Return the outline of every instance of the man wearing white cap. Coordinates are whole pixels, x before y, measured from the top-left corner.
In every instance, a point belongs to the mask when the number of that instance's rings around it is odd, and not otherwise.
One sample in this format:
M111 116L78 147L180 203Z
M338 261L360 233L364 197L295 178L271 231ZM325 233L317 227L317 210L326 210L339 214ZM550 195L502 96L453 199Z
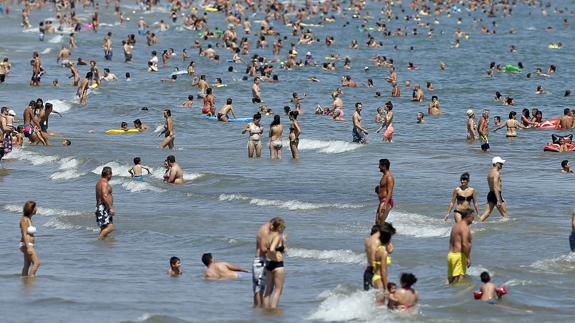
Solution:
M490 215L496 206L502 217L507 217L507 210L505 202L502 197L502 186L500 174L502 168L505 162L501 157L497 156L492 158L492 168L488 174L487 179L490 190L487 196L487 204L484 212L479 219L480 223L481 222L485 221Z

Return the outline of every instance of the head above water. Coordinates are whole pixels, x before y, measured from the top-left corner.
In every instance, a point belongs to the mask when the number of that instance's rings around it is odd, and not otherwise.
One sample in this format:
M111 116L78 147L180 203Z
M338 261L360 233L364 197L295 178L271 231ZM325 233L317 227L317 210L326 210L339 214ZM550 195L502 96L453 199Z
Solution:
M482 282L482 283L486 283L490 282L491 279L489 273L485 271L480 274L480 278Z
M103 178L110 178L112 175L112 168L108 166L107 166L102 169L101 176Z
M401 287L407 289L412 287L417 281L417 280L416 276L411 273L402 273L400 279L400 281Z
M201 259L203 264L207 267L213 262L213 257L211 253L204 253Z

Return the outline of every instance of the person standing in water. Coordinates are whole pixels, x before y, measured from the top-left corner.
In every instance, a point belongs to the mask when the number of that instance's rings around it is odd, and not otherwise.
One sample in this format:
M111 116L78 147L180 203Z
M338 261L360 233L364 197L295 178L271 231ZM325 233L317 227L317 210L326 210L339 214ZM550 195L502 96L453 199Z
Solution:
M289 111L289 118L291 122L290 129L289 137L291 154L293 159L299 159L299 148L298 150L299 142L299 137L301 133L301 129L297 120L299 113L296 111Z
M353 128L352 132L353 142L356 143L367 144L367 139L366 137L368 133L367 129L363 128L361 124L362 117L361 119L362 104L359 101L355 105L356 110L353 114L352 120L353 122Z
M270 157L272 160L276 158L278 159L282 159L282 147L283 127L280 122L280 115L275 115L273 120L270 126L269 136L270 140L269 146L270 152Z
M265 267L267 263L266 255L267 251L267 246L266 244L270 235L272 226L277 226L282 219L278 217L274 217L260 227L257 232L256 237L256 251L255 258L252 265L252 283L254 296L253 300L254 302L254 306L258 307L263 305L263 296L266 285L266 274Z
M476 140L477 136L476 126L475 121L475 114L473 110L472 109L468 109L466 113L468 117L467 124L467 138L470 142L474 142Z
M21 276L25 277L29 276L31 277L35 276L40 266L40 260L34 248L36 228L32 223L32 218L37 212L36 202L32 201L27 201L23 208L23 214L20 220L20 229L21 233L20 250L24 255L24 263Z
M256 113L253 117L253 122L248 123L242 131L242 135L249 131L248 148L248 158L253 159L254 157L254 150L257 159L261 158L261 147L262 149L261 137L263 133L263 128L261 125L261 113Z
M97 223L100 229L99 237L102 239L106 238L114 229L113 224L113 218L115 215L115 211L113 204L112 188L109 182L112 177L112 168L107 166L102 169L101 177L96 184L96 212L95 212Z
M569 239L570 243L570 247L572 252L575 252L575 207L573 210L571 223L572 229L572 231Z
M492 159L492 167L487 177L487 180L490 190L487 196L487 204L485 210L478 220L483 223L490 215L495 207L497 208L502 217L507 217L507 209L506 204L502 197L502 183L500 175L503 166L505 162L501 157L497 156Z
M394 206L393 194L394 186L394 178L389 169L390 167L390 161L387 159L379 159L379 169L383 174L380 180L378 188L378 192L379 204L376 214L376 224L381 224L385 222L391 210Z
M455 222L459 222L461 219L461 211L471 209L471 202L472 200L475 208L476 214L480 214L479 211L478 201L477 201L475 189L468 186L470 178L469 173L465 172L460 177L460 185L454 189L453 194L447 213L444 218L446 222L448 218L456 202L457 202L454 212L454 216Z
M265 268L266 272L266 287L264 295L264 306L270 308L277 308L283 290L285 277L284 266L284 254L286 250L285 243L285 237L284 233L285 229L285 221L281 218L270 226L270 231L271 231L266 242L266 253L267 263Z
M448 255L447 256L448 284L456 283L462 281L466 273L467 268L471 267L471 257L472 237L470 227L474 219L474 216L471 210L463 210L461 213L461 220L453 225L451 230Z
M489 135L489 110L483 110L482 116L481 117L479 121L478 128L479 138L481 142L481 148L484 152L489 151L490 147L488 139Z
M161 144L160 143L160 148L163 149L167 147L170 149L174 149L174 139L175 139L173 127L173 120L171 114L171 110L169 109L165 109L163 113L163 115L165 119L164 131L162 132L165 136L165 138Z

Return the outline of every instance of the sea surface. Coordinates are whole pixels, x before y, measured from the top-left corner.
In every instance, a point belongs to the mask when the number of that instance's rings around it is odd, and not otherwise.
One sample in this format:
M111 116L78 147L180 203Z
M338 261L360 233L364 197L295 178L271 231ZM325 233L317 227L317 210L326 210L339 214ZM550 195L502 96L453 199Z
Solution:
M28 101L40 98L51 102L63 116L51 115L50 129L73 141L70 147L61 146L61 138L52 138L53 147L27 146L4 157L0 173L0 313L2 322L240 322L272 320L277 322L326 321L374 322L379 321L569 321L575 313L575 254L570 253L568 240L575 187L573 175L560 174L560 162L575 155L543 152L543 145L550 140L551 131L522 130L514 140L505 138L504 130L491 135L489 154L466 141L466 110L472 106L478 116L484 107L505 120L510 110L539 107L547 118L561 116L564 107L573 107L573 99L562 94L575 85L574 26L563 27L564 17L573 23L573 3L561 1L546 9L550 16L543 17L539 7L516 6L511 17L486 18L483 13L462 10L449 17L421 16L435 30L432 36L394 7L399 19L385 22L392 31L399 27L418 28L418 36L390 37L371 31L384 48L366 48L367 34L349 10L334 23L310 28L321 42L297 46L301 58L309 50L320 63L331 53L351 57L352 70L343 70L341 60L333 73L314 66L286 71L273 64L280 83L261 82L262 99L281 116L287 133L289 122L282 112L293 92L306 93L301 117L301 160L293 161L287 148L282 161L272 161L265 146L262 160L248 160L242 123L219 123L201 119L199 99L191 110L180 107L187 96L198 93L187 74L179 76L177 83L159 83L177 67L184 70L188 63L176 58L154 75L145 71L151 50L138 35L133 64L124 64L120 41L131 33L137 34L135 23L140 15L149 23L170 19L164 6L143 13L131 2L121 8L132 21L119 26L111 8L101 10L101 32L84 30L77 34L78 48L73 50L73 58L96 59L100 68L109 67L121 80L104 84L90 95L87 106L79 106L66 69L56 64L56 56L67 35L49 35L40 43L36 31L22 32L18 10L0 18L0 57L8 56L13 64L12 73L0 88L0 104L13 107L19 118ZM373 293L361 290L364 265L363 243L373 223L378 202L373 190L380 177L378 159L389 158L394 176L396 205L389 218L397 230L389 280L397 282L402 271L415 273L421 301L413 314L391 313L374 305ZM461 173L469 172L483 211L491 158L498 155L507 160L502 172L504 199L508 202L510 218L503 221L496 211L485 224L472 224L474 239L469 282L457 287L446 287L446 256L451 222L442 221ZM279 313L253 309L251 279L211 283L202 279L201 254L211 252L214 257L249 269L254 255L255 234L260 225L276 215L287 221L286 282ZM232 54L219 47L220 65L209 61L190 48L199 33L181 28L178 23L159 35L158 53L172 46L178 54L187 46L199 74L206 74L211 84L219 76L228 87L214 89L218 109L230 97L239 116L252 116L259 108L251 103L251 80L241 81L245 65L234 65L239 72L226 72ZM35 281L21 280L18 220L26 200L38 201L36 245L42 265ZM391 98L386 69L379 69L369 60L379 54L395 60L403 97L393 98L396 132L393 144L381 144L374 119L376 108ZM112 240L100 241L94 215L94 187L103 166L112 166L116 232ZM336 88L342 75L349 75L361 85L355 89L344 88L346 121L338 122L313 113L316 104L331 105L330 93ZM472 292L480 287L479 273L488 270L496 284L506 284L510 292L496 307L473 300ZM172 108L176 138L176 151L160 150L157 128L163 124L162 109ZM370 131L368 145L351 144L351 119L353 103L363 102L363 123ZM185 172L186 185L176 186L162 183L163 159L173 153ZM152 129L144 134L109 136L103 132L139 118ZM29 86L31 51L40 51L46 73L39 88ZM406 80L423 85L431 80L436 90L427 92L424 104L410 102L411 90L402 86ZM130 180L128 170L136 155L154 171L143 183ZM417 111L426 111L432 95L438 95L444 115L427 118L428 124L415 124ZM490 79L485 73L491 61L504 65L522 62L526 70L521 74L497 73ZM114 61L103 61L102 39L107 31L113 31ZM174 279L166 276L170 256L182 258L184 276ZM557 64L557 75L527 79L525 73ZM516 99L515 108L494 103L495 90ZM31 14L32 24L56 15L49 7ZM222 14L209 14L209 26L225 28ZM470 34L457 49L453 47L457 27ZM367 9L372 16L380 17L381 2L369 2ZM491 29L493 21L497 23L497 36L479 33L482 24ZM251 37L250 55L257 53L270 57L272 49L257 50ZM274 27L284 35L290 35L290 28L273 21ZM328 34L336 37L335 45L328 48L322 42ZM261 13L252 18L252 31L258 30ZM92 11L78 8L78 16L87 20ZM567 6L565 13L553 14L554 5ZM277 60L285 60L291 35ZM563 49L548 49L550 42L563 42ZM358 40L361 49L348 49L352 39ZM538 84L547 90L541 96L534 93ZM375 88L365 87L367 78L373 78ZM408 61L419 66L415 71L406 69ZM266 133L272 117L263 117ZM53 79L60 80L60 89L50 86ZM125 82L124 73L131 72L133 81ZM440 61L448 65L444 72L439 69ZM382 98L373 97L376 90L384 93ZM519 50L510 54L510 44ZM320 83L308 81L314 75Z

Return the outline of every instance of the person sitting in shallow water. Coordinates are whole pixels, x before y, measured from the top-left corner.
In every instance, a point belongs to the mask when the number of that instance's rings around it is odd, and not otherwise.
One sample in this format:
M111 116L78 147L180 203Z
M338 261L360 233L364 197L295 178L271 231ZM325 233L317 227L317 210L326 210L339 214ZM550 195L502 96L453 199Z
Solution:
M245 274L251 272L226 262L216 262L213 258L212 253L206 253L202 255L202 261L207 268L204 274L204 278L208 280L232 280L250 276Z

